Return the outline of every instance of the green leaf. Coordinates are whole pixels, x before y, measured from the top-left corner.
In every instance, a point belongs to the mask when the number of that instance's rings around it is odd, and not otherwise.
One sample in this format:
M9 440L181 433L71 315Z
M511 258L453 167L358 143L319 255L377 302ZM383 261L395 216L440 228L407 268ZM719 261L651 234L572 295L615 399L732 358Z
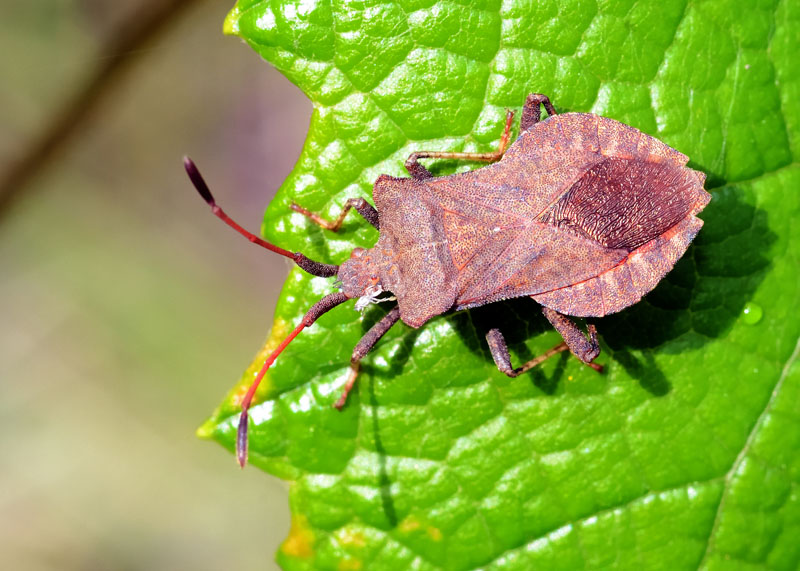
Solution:
M483 337L489 326L499 325L509 338L513 361L519 364L559 342L531 300L523 299L439 317L417 330L397 324L364 362L363 372L344 412L331 409L345 381L352 346L385 310L373 306L363 318L348 305L337 308L300 336L279 359L258 394L251 421L251 463L290 481L293 526L277 557L286 569L591 569L797 568L800 563L800 461L794 453L800 446L799 292L800 140L800 3L682 2L678 0L465 2L421 0L398 3L241 0L226 19L225 31L240 36L308 94L315 105L307 142L295 169L267 210L263 233L276 243L330 263L341 263L354 246L372 246L378 234L354 214L337 235L321 230L288 208L292 200L333 219L349 196L371 197L371 184L381 173L404 176L403 161L413 150L490 150L496 148L506 107L518 110L528 92L548 93L559 111L588 111L621 120L657 137L691 157L691 166L708 173L713 199L702 215L706 224L689 251L657 289L635 306L598 322L607 374L599 375L564 354L513 380L496 371ZM294 269L281 295L269 347L274 346L315 300L333 290L331 280L313 279ZM239 398L263 358L261 354L200 432L233 449ZM439 161L431 167L439 174L479 166Z

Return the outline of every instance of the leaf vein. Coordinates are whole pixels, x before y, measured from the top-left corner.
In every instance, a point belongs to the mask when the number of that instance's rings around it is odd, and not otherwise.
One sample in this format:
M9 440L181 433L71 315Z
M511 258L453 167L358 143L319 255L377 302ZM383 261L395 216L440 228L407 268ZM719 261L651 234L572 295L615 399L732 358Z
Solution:
M793 351L783 368L780 376L772 391L769 399L764 409L754 424L748 436L742 449L734 461L730 469L723 477L724 487L715 515L714 521L707 542L707 547L697 568L702 568L713 551L715 543L714 539L720 525L731 488L731 482L742 464L758 434L759 430L770 414L775 401L781 390L784 382L793 364L800 355L800 337L797 342Z

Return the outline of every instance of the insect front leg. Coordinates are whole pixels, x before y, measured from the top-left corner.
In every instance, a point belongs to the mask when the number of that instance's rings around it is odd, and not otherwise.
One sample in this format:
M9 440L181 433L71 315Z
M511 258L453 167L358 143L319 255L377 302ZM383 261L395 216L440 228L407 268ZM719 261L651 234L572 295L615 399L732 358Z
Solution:
M411 154L405 163L405 167L414 179L425 179L433 176L425 167L417 161L421 158L432 158L495 162L501 159L509 143L511 132L511 127L514 113L507 109L505 126L497 151L486 153L462 152L432 151L417 151Z
M364 199L359 197L348 199L343 209L334 222L330 222L319 215L304 208L293 202L289 207L293 210L304 215L323 228L336 232L340 229L347 214L353 208L368 222L377 229L379 229L378 214L377 210Z
M399 307L396 306L390 311L368 331L357 344L354 349L352 354L349 375L342 394L333 406L340 410L344 407L349 393L353 387L357 378L359 371L361 359L368 354L382 337L400 318L400 314Z
M525 131L540 121L541 113L541 105L543 105L547 111L549 116L554 116L556 112L550 100L547 96L542 94L533 93L528 95L524 104L520 124L520 130Z
M561 335L572 354L586 364L599 372L603 370L601 366L591 362L600 354L600 348L597 339L596 327L592 323L587 326L589 337L588 339L577 325L570 319L566 316L546 307L541 307L546 318Z

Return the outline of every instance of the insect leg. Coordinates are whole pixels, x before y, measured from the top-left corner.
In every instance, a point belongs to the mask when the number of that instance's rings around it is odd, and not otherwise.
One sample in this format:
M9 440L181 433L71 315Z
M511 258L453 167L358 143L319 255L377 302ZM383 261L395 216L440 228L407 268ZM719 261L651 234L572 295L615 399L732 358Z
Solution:
M533 93L528 95L523 108L520 124L520 130L525 131L540 121L541 111L540 107L543 103L550 117L557 113L552 104L546 95Z
M304 215L323 228L336 232L340 229L343 222L348 212L353 208L366 220L375 228L379 230L378 214L377 210L364 199L359 197L348 199L343 209L334 222L327 221L319 215L308 210L294 203L290 204L291 209L299 213Z
M557 331L560 333L571 352L579 359L586 364L599 372L602 371L602 366L591 362L600 354L600 348L597 340L596 327L591 324L587 327L589 335L589 340L576 324L566 316L546 307L542 307L543 313Z
M486 336L487 342L496 365L499 370L510 377L515 377L527 371L541 363L552 356L568 349L567 344L563 342L533 359L516 369L511 366L510 355L504 338L500 330L495 328L490 330Z
M390 311L368 331L357 344L353 351L351 359L350 372L342 394L333 406L340 410L344 407L349 393L353 387L359 371L359 364L361 359L368 354L382 337L400 318L400 314L399 307L396 306Z
M432 151L417 151L411 154L405 163L405 167L414 179L423 179L432 177L432 174L423 166L417 160L421 158L433 158L477 161L494 162L500 160L505 152L510 140L512 122L514 113L507 109L505 126L497 151L486 153L462 152Z

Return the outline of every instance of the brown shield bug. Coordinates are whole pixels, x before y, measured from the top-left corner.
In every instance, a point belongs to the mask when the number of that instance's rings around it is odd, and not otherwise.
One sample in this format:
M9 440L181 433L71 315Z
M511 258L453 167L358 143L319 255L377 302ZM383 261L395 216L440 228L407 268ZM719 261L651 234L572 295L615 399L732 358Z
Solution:
M266 242L235 223L217 205L193 162L184 160L189 178L216 215L253 242L291 259L311 275L338 278L342 288L315 303L292 332L267 359L243 399L237 438L237 459L243 467L247 456L248 407L264 374L287 345L322 314L353 298L358 310L371 303L396 299L398 304L366 333L352 352L348 379L335 407L343 407L357 377L360 361L399 319L414 328L447 311L465 309L519 296L530 296L541 305L544 315L563 337L564 343L514 369L501 330L492 328L485 337L498 369L513 378L567 348L579 359L599 371L601 367L592 362L600 352L594 325L587 325L588 336L568 317L602 317L634 304L655 287L679 259L703 224L697 215L711 199L703 187L706 175L685 166L689 158L658 140L620 122L592 114L574 113L557 114L547 96L531 93L524 104L518 139L508 147L513 114L509 111L499 147L495 153L414 152L405 163L411 178L378 177L372 190L376 208L362 198L350 198L333 224L295 204L291 207L330 231L337 231L349 209L354 209L381 233L373 249L356 248L340 266L319 263ZM422 158L460 159L495 163L471 172L435 177L418 161ZM540 121L541 105L548 111L548 119Z

